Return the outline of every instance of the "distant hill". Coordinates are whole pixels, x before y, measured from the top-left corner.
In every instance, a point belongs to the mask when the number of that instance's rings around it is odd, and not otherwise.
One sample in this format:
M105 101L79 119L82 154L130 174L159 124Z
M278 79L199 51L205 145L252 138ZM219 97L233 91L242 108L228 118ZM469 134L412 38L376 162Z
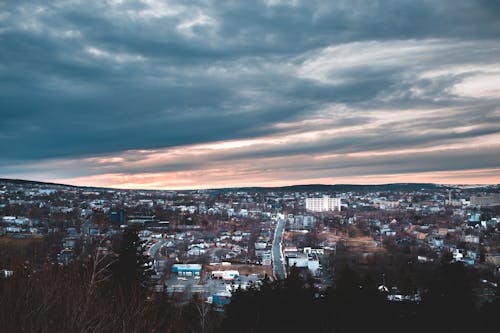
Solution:
M320 184L294 185L279 187L248 187L215 189L215 191L255 191L262 192L260 191L291 192L329 192L370 191L412 191L426 189L446 188L448 186L428 183L397 183L393 184L365 185L343 184L336 184L332 185Z
M27 185L48 186L56 186L73 187L77 187L79 186L68 185L55 183L38 181L20 179L16 179L0 178L0 184L8 184Z
M107 190L108 188L99 187L83 186L78 186L65 184L46 182L30 180L0 178L0 184L7 184L24 185L28 186L51 187L57 187L72 188L77 189L79 188L89 190Z
M402 191L431 190L436 189L456 188L458 186L434 184L430 183L394 183L390 184L366 185L342 184L332 184L334 185L320 184L294 185L278 187L234 187L210 189L207 191L218 192L242 191L267 192L351 192ZM85 186L78 186L29 180L0 178L0 184L8 184L27 185L45 187L53 187L80 188L88 190L117 190L117 188L112 188ZM197 190L193 189L191 190L176 190L179 192L187 192ZM137 191L147 191L153 192L162 190L142 190L138 189ZM490 185L484 185L485 188Z

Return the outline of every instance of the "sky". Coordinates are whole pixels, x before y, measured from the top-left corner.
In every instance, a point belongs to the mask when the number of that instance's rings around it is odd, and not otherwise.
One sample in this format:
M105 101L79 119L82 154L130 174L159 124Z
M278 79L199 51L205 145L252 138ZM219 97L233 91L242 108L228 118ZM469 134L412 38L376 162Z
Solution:
M282 1L153 0L17 1L0 0L0 178L19 178L79 185L153 189L188 189L245 186L276 186L296 184L374 184L404 182L428 182L450 184L500 184L500 4L499 0L427 1L390 0Z

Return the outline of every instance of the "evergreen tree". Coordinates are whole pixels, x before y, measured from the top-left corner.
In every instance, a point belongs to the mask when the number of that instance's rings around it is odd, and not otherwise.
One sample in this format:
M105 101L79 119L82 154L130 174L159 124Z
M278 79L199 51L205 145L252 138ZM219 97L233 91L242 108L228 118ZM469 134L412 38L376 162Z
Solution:
M111 268L113 277L112 279L113 287L119 288L126 294L130 291L135 290L146 291L148 287L152 270L150 266L150 260L148 256L144 254L144 242L140 240L137 229L133 228L127 228L123 233L117 249L118 258Z

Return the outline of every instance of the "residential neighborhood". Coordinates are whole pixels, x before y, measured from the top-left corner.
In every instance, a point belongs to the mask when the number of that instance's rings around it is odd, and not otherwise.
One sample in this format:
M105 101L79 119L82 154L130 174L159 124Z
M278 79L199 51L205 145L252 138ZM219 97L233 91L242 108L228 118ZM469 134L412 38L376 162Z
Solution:
M286 189L235 189L179 191L151 191L81 188L70 186L2 180L0 184L0 244L6 245L0 267L6 279L13 274L22 251L33 251L24 264L35 267L42 264L67 265L76 259L91 255L114 256L113 243L116 236L131 226L138 231L144 255L149 258L150 290L169 294L180 302L186 302L195 294L222 309L235 290L259 284L266 279L283 279L293 270L313 282L317 290L324 290L332 284L337 270L346 263L360 267L367 267L392 256L422 265L440 260L445 256L454 262L459 262L479 270L482 288L477 289L478 298L486 302L494 279L500 277L500 203L498 186L456 186L412 185L330 188L301 187ZM390 272L381 272L380 285L391 300L420 298L399 293L401 286L391 285L381 276L388 276ZM308 206L309 199L314 199L314 210ZM329 204L335 198L335 205Z

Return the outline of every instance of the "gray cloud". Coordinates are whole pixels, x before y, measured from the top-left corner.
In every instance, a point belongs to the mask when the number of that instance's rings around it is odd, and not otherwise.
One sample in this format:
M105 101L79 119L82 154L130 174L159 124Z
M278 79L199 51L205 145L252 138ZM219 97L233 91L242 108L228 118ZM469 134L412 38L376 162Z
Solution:
M412 149L458 143L498 134L500 97L489 91L465 96L456 87L477 76L500 75L500 9L496 1L428 1L316 1L274 2L164 1L148 3L137 1L89 1L78 4L71 1L49 2L37 1L5 2L0 5L0 174L14 175L14 165L23 165L36 175L35 167L53 159L63 160L124 154L128 150L153 150L230 140L279 137L308 132L353 128L351 133L333 133L313 140L227 153L214 153L207 159L158 162L154 165L73 168L71 176L98 174L106 172L158 172L197 169L205 162L234 161L245 159L276 159L305 154L344 154L381 150ZM465 169L473 151L465 150L448 166ZM423 116L400 121L401 110L414 110ZM420 171L437 170L435 161L428 158L429 163L419 163ZM366 170L377 167L376 159L367 159L367 163L358 163ZM483 158L485 168L498 162ZM344 105L347 111L324 111ZM429 115L427 110L434 110L443 114ZM330 164L331 171L342 167ZM397 156L411 162L410 156Z

